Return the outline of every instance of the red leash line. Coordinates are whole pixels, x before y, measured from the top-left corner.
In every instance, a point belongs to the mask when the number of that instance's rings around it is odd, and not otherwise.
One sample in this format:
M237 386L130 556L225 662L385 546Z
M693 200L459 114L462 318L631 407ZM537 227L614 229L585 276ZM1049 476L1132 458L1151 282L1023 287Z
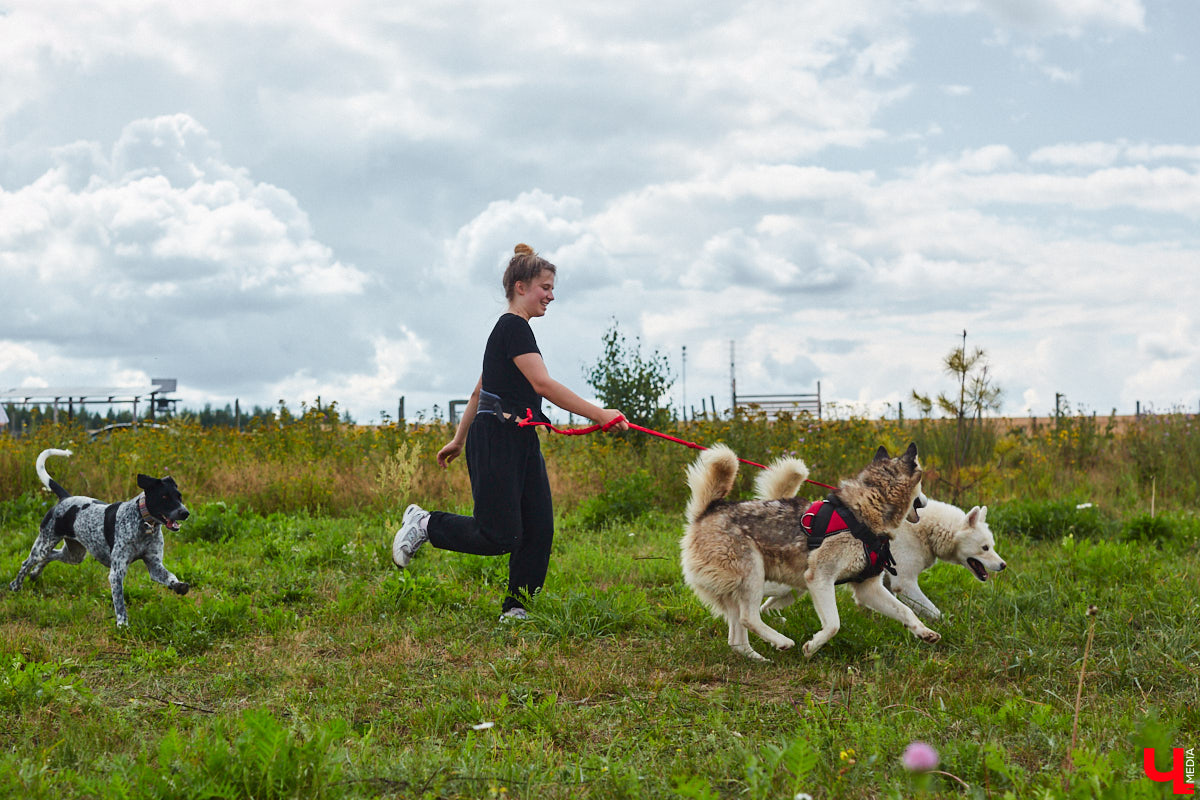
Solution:
M600 431L605 431L624 420L630 429L638 431L699 450L708 450L705 446L644 427L628 421L624 416L620 416L603 425L598 424L582 428L560 429L547 422L532 421L532 410L527 408L527 413L524 419L517 420L520 427L533 426L543 426L556 433L563 435L582 435ZM765 465L739 457L737 461L763 469L768 469ZM808 480L804 481L836 492L837 488L817 481Z

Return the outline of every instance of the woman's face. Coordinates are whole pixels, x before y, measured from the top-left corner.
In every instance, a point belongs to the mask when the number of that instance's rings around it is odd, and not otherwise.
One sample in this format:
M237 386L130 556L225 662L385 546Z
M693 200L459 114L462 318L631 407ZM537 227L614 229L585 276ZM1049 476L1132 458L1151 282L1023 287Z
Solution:
M554 299L555 273L544 269L532 282L517 282L515 304L522 313L528 318L544 316L547 307Z

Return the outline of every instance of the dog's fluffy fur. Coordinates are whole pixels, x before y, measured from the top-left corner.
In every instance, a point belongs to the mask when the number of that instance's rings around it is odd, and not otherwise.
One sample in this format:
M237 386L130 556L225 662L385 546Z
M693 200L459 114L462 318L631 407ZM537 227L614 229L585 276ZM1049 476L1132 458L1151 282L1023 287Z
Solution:
M906 521L897 528L891 544L891 551L896 562L896 577L884 573L884 583L919 614L934 620L940 619L941 611L923 592L918 583L919 574L939 560L964 566L981 582L989 580L989 572L1003 571L1008 565L996 550L994 536L986 521L987 506L976 506L966 512L954 505L937 501L930 501L919 512L919 523ZM774 465L759 477L757 494L760 499L776 499L793 496L804 481L790 464ZM795 591L785 584L768 581L764 587L765 600L761 612L780 612L797 598ZM770 475L774 470L782 474Z
M868 564L861 543L848 532L830 536L811 554L800 522L809 504L792 496L726 503L738 470L737 457L728 447L718 446L703 452L687 471L691 495L687 508L687 527L680 546L684 579L711 612L727 621L729 646L750 658L762 659L747 640L750 630L781 651L793 647L795 642L764 623L759 615L766 580L809 591L823 627L802 647L805 656L812 656L839 631L835 590L836 581L858 576ZM893 459L882 446L873 461L854 478L841 481L839 496L856 517L877 535L889 538L906 517L917 521L914 500L920 496L922 475L914 444L902 455ZM898 620L916 636L930 643L941 639L884 587L880 576L852 583L856 602ZM807 477L807 468L796 459L775 462L769 472L759 476L758 492L779 495L793 494Z
M18 591L26 577L37 578L47 563L58 560L66 564L80 564L88 554L110 569L109 578L117 626L128 625L123 586L127 568L135 560L144 560L152 579L181 595L188 593L189 585L181 581L163 565L164 540L160 528L178 530L180 521L190 516L174 479L168 476L161 479L139 474L136 482L144 493L124 502L108 504L90 497L74 496L52 479L44 467L48 456L71 456L70 450L47 449L40 453L36 462L36 470L44 486L55 493L60 501L44 517L29 556L21 566L9 589ZM145 513L139 508L144 497Z

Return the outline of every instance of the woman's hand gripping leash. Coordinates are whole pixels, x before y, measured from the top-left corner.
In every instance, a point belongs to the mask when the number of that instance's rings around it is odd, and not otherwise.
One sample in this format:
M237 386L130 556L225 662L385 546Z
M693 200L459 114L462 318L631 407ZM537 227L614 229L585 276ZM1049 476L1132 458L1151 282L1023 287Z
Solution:
M522 427L537 426L543 426L556 433L563 435L582 435L600 431L607 431L614 428L619 431L634 429L645 430L627 421L624 415L612 409L604 409L606 415L612 415L603 422L583 428L563 429L558 428L548 422L541 422L532 420L532 410L528 408L525 417L517 421L518 426Z
M547 422L536 422L532 420L532 410L528 408L525 418L516 421L519 427L536 426L544 426L557 433L567 435L578 435L601 431L615 430L622 431L628 430L632 427L637 427L628 422L624 415L613 409L603 409L606 418L601 422L589 427L577 429L559 429ZM437 454L437 463L443 468L447 468L451 462L459 456L463 449L463 444L455 440L443 447Z

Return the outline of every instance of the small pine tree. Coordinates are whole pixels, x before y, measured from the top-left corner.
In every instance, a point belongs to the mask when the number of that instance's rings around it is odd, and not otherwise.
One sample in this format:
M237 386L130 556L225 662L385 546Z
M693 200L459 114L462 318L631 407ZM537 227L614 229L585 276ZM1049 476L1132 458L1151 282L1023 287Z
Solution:
M946 473L943 477L951 487L954 503L971 484L966 478L965 469L968 465L981 462L991 455L991 448L983 435L983 418L986 412L999 410L1001 406L1002 389L994 383L989 371L986 352L978 347L968 353L966 343L967 332L963 330L963 345L954 349L944 358L945 372L955 378L959 389L957 397L942 393L934 400L913 390L912 397L926 417L936 405L945 416L956 419L951 455Z

